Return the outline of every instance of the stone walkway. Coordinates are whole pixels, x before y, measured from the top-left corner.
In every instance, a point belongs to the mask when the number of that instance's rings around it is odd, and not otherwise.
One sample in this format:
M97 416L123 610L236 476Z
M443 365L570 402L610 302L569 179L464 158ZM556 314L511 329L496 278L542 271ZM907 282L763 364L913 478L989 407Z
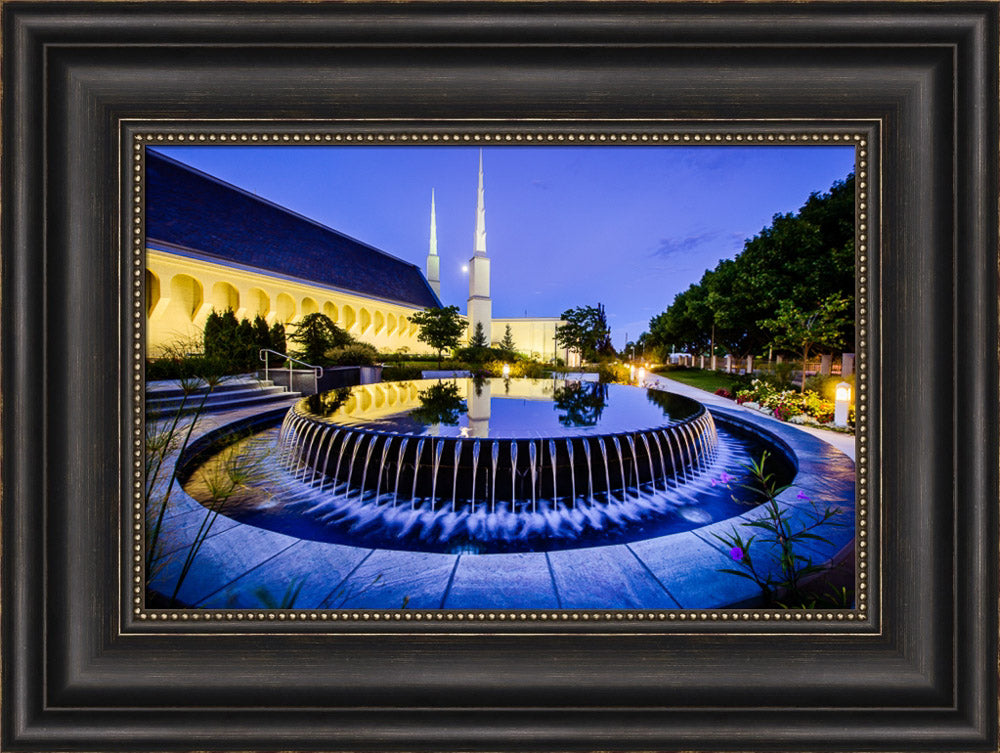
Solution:
M294 609L641 609L712 608L753 604L760 592L753 582L719 571L733 565L726 546L717 538L762 516L758 507L737 517L689 531L633 543L535 553L499 554L446 554L363 548L298 539L219 516L214 523L177 595L185 604L206 608L260 609L280 603L286 595L297 589ZM818 562L826 562L851 545L854 535L854 462L829 442L718 397L670 381L668 388L707 403L718 421L736 422L751 431L766 431L794 452L799 466L795 484L778 498L793 521L808 521L813 513L812 500L839 508L844 526L826 529L827 541L801 548ZM175 487L162 535L166 556L149 586L170 595L199 526L206 520L206 508ZM201 437L211 429L249 416L249 410L211 416L198 431ZM778 571L773 554L754 544L750 555L762 571Z

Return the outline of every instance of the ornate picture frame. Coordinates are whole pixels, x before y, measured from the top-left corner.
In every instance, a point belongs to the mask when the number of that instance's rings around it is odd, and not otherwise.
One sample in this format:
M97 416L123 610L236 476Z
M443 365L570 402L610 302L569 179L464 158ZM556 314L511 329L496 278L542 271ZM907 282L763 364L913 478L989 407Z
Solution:
M836 750L997 750L997 62L998 6L994 3L912 4L495 4L11 3L3 5L4 136L3 197L3 744L8 750L285 749ZM590 138L751 135L766 140L820 133L848 135L876 178L857 221L860 378L858 456L859 606L850 612L691 611L387 611L149 611L134 593L141 499L142 381L142 208L134 200L142 145L210 135L228 141L266 132L281 140L320 135L494 138L583 134Z

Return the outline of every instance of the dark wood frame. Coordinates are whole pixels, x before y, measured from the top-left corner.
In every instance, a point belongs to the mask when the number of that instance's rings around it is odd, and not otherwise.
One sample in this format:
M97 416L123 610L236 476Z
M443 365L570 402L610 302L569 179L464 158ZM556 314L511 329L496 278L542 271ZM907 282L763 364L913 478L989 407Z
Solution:
M997 750L998 469L997 258L998 7L996 3L636 4L395 4L7 2L3 7L3 477L2 743L4 750L364 750ZM351 625L337 630L201 625L197 631L137 630L123 616L120 527L129 501L134 384L130 373L128 249L118 245L128 205L120 188L121 125L126 119L311 119L522 122L561 119L592 125L614 120L808 120L878 125L881 176L879 256L871 271L870 443L860 448L884 543L873 581L880 609L851 631L706 622L668 627L612 619L595 624Z

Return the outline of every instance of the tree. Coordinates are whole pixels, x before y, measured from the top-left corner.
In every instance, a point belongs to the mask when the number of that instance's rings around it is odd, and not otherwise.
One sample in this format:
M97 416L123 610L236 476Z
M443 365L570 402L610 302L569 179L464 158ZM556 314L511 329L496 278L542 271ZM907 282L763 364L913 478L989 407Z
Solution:
M847 298L833 293L824 299L816 310L804 311L790 300L784 300L779 303L775 319L765 320L764 325L775 332L774 345L781 347L792 347L801 349L803 366L801 392L805 390L805 371L810 350L815 347L835 348L841 346L843 341L844 312L848 310L851 302Z
M499 347L503 351L505 355L512 356L516 353L516 344L512 335L511 327L508 323L505 328L505 333L503 338L500 343Z
M848 175L845 180L835 182L828 193L812 193L797 213L776 214L769 225L744 243L743 250L734 258L721 260L714 269L707 270L700 281L678 295L667 309L650 320L650 334L655 343L665 349L700 350L711 349L716 343L733 354L748 355L759 352L775 339L776 332L769 329L766 323L775 319L780 301L788 300L804 312L814 308L817 301L831 295L841 295L853 308L855 197L854 175ZM843 318L842 334L846 342L854 341L853 317Z
M277 321L270 329L269 335L270 345L271 349L283 354L286 352L287 345L286 340L286 335L284 325Z
M428 344L437 351L438 363L438 369L441 365L441 354L444 349L457 347L465 328L456 305L445 307L431 307L410 316L410 320L419 326L418 340Z
M273 349L271 334L265 318L259 314L254 317L253 325L255 346L258 350L265 349Z
M585 360L594 361L600 355L610 355L615 353L610 341L610 329L602 304L595 306L584 306L564 311L560 318L566 323L556 328L556 340L561 347L579 351Z
M474 348L485 348L489 346L489 342L486 337L484 328L482 322L477 322L474 331L472 338L470 340L470 346Z
M353 342L353 338L346 332L340 328L325 314L316 312L307 315L302 318L289 338L294 343L300 346L295 354L308 363L317 365L326 363L325 355L328 350L345 346Z

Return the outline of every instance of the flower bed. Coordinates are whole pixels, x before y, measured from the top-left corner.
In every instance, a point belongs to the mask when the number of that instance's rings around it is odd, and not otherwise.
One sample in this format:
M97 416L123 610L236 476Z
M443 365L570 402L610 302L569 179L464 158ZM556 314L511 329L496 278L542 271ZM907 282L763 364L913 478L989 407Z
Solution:
M816 392L808 390L803 393L795 390L779 390L772 385L760 379L753 379L749 389L737 391L735 398L737 403L743 405L770 413L780 420L795 423L811 423L824 424L832 422L834 415L834 403L822 397Z

